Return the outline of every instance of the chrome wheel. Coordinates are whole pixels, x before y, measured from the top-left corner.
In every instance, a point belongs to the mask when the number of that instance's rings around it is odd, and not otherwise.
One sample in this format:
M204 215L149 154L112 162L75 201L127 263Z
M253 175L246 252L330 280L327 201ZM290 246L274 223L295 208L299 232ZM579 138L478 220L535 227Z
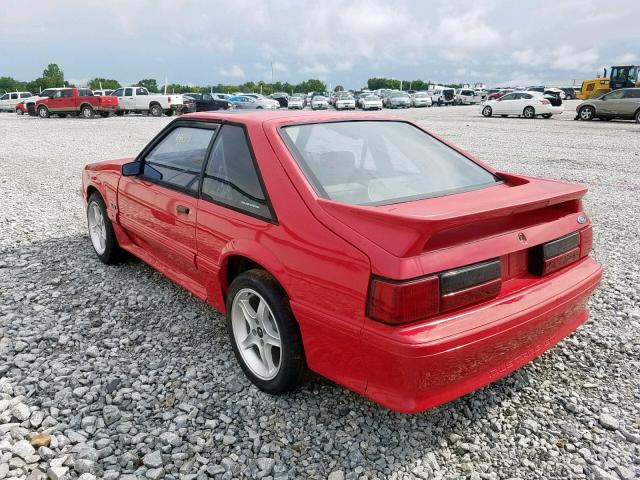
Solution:
M98 255L102 255L106 249L106 239L107 235L104 216L100 207L96 202L92 202L89 206L87 215L89 231L93 246Z
M258 378L264 380L270 380L276 377L279 372L282 358L281 339L279 331L272 312L264 298L251 288L244 288L237 293L233 300L231 312L231 320L233 335L238 350L247 367Z

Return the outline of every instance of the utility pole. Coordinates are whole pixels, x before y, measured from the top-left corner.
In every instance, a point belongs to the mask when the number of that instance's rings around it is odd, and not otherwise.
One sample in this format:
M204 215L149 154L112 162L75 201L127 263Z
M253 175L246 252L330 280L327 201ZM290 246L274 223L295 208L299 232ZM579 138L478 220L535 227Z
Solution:
M400 89L402 92L403 88L402 88L403 86L403 82L404 81L400 80Z

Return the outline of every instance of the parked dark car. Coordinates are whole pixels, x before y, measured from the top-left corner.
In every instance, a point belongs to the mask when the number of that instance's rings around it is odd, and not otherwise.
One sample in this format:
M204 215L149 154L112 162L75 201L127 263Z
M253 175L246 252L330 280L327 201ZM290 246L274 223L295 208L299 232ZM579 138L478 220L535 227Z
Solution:
M184 94L184 98L191 98L195 103L196 110L195 111L199 112L203 111L226 110L234 107L230 102L216 98L212 95L207 93L204 94L200 93L188 93Z
M280 107L287 108L288 106L288 102L289 96L287 93L283 92L276 92L270 95L269 94L269 98L273 99L279 102L280 106Z
M576 99L576 92L574 88L575 87L557 87L565 93L565 99L567 100L571 100Z
M195 100L189 96L185 95L183 97L183 108L181 112L182 113L193 113L197 111L197 106Z

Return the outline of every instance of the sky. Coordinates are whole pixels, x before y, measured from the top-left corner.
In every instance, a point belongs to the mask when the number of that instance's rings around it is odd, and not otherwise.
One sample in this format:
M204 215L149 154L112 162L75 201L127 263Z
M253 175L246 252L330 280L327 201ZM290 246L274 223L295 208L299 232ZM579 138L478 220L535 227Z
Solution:
M426 0L327 0L312 2L289 0L109 0L0 0L0 75L28 81L40 76L47 63L57 63L71 82L81 85L93 77L114 78L126 85L144 78L194 85L239 84L249 80L269 82L273 79L294 83L316 77L329 84L358 89L371 77L430 80L435 83L483 83L489 86L578 83L617 63L640 64L640 0L471 0L432 1Z

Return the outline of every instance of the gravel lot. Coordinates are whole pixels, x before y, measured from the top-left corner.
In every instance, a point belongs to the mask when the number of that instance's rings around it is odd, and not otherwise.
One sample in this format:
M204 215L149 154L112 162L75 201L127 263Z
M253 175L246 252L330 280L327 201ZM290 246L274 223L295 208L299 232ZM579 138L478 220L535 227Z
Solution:
M502 170L585 183L591 189L586 201L595 229L594 256L606 266L604 282L591 303L591 320L560 345L512 375L463 398L416 416L395 414L322 378L314 377L296 393L275 399L260 392L243 377L229 345L221 316L141 262L132 259L114 267L103 266L95 256L86 232L85 217L78 194L81 167L88 162L136 154L170 118L132 117L89 120L52 118L45 120L0 113L0 445L0 478L58 479L221 478L437 479L442 478L499 479L567 478L630 479L640 476L640 292L640 204L640 125L627 122L572 122L575 102L566 102L566 114L550 120L482 118L475 107L416 109L393 113L413 119Z

